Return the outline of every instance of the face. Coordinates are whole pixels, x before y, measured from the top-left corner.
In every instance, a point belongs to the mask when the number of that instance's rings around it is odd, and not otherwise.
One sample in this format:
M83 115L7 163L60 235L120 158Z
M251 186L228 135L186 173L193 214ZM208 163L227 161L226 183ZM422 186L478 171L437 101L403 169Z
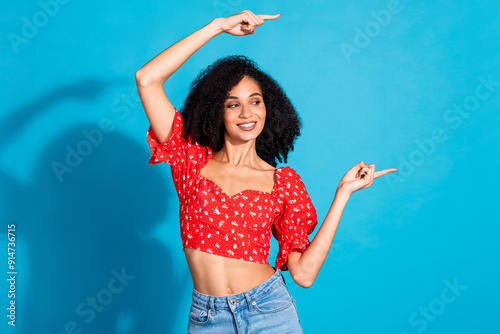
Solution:
M256 139L262 131L264 127L266 115L266 110L263 98L262 93L256 81L249 77L244 76L242 80L229 92L229 96L226 100L224 106L224 122L227 135L232 139L238 141L247 141Z

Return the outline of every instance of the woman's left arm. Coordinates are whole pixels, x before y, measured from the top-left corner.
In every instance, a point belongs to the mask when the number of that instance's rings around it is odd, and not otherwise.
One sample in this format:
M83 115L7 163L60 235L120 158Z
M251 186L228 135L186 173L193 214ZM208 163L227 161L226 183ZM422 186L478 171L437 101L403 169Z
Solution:
M288 256L288 269L293 280L299 285L306 288L310 287L315 280L327 256L331 246L343 211L351 194L358 190L371 186L373 182L373 179L388 173L398 171L394 168L385 169L375 172L375 164L367 165L365 162L361 161L350 169L343 177L339 183L332 203L324 221L313 239L303 253L299 251L292 251Z

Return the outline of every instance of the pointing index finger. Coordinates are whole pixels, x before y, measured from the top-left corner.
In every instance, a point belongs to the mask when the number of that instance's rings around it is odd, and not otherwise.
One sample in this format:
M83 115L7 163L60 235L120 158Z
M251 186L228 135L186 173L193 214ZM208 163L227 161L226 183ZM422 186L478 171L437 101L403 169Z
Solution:
M399 169L393 168L387 168L389 169L385 169L378 171L377 170L374 174L374 178L376 178L380 176L384 175L390 172L395 172Z
M264 20L272 20L277 18L282 15L281 14L281 13L272 15L266 14L259 14L258 17Z

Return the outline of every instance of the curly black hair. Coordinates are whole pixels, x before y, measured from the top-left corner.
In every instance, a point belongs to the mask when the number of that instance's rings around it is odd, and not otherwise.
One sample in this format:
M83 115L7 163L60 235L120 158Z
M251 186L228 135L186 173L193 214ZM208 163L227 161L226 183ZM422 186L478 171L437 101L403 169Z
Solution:
M279 84L267 74L260 70L255 62L242 55L233 55L219 59L201 72L191 84L189 88L190 91L180 111L183 117L184 125L184 133L186 141L190 136L192 141L211 148L213 152L219 151L224 145L224 103L229 94L230 90L235 87L246 75L256 81L263 94L263 98L266 109L266 118L264 128L256 140L256 149L258 156L271 165L276 167L277 161L286 163L288 154L294 148L293 143L300 134L301 121L294 107Z

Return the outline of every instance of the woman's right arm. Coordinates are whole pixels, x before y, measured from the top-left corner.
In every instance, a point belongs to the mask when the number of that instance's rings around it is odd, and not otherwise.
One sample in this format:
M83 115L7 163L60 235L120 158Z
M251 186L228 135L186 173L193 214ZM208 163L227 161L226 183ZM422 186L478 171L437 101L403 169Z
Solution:
M175 108L165 94L163 87L164 82L197 50L213 37L217 35L222 31L215 18L207 25L172 45L136 71L135 76L139 95L148 119L159 141L163 143L172 135L172 125L175 112Z
M241 12L224 18L216 18L203 27L167 48L139 69L135 74L138 92L148 119L159 141L163 143L171 137L172 133L172 126L175 113L175 108L165 94L163 87L164 82L196 51L213 37L223 32L235 35L242 35L253 34L256 28L265 22L263 21L277 18L280 14L270 15L256 15L247 9Z

